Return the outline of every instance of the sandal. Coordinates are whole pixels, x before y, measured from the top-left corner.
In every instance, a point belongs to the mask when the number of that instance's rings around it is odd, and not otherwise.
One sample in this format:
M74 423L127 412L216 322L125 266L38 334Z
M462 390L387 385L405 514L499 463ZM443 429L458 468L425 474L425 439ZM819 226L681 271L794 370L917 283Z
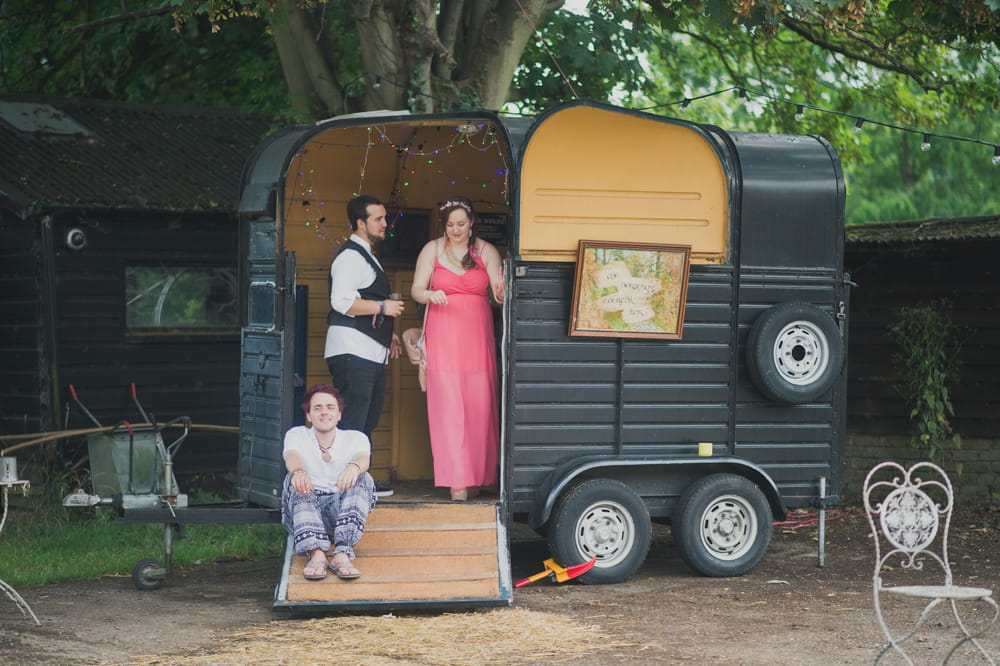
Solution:
M353 564L348 558L347 561L339 560L332 560L327 563L327 567L339 578L343 580L351 580L359 578L361 574L353 565Z
M321 580L327 577L326 562L324 557L324 560L309 560L303 568L303 577L307 580Z
M479 495L480 491L478 487L468 487L466 488L452 488L450 492L451 501L464 502Z

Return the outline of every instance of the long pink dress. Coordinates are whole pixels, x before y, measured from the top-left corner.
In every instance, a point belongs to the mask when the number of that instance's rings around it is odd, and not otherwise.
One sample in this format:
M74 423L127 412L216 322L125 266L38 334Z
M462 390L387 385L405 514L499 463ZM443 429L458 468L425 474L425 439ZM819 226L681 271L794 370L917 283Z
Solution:
M436 485L456 488L491 485L496 482L499 444L498 388L492 310L488 299L489 277L480 257L475 258L479 267L459 275L442 265L439 257L435 262L431 285L433 290L444 290L449 301L445 306L430 304L425 329L427 360L427 394L428 416Z

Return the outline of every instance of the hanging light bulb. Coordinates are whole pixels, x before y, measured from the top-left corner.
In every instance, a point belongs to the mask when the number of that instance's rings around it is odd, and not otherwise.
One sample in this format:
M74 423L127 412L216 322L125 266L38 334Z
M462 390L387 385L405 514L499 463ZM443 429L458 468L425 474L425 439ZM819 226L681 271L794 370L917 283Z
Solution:
M860 135L864 121L861 117L856 119L856 123L854 127L850 130L856 135Z
M994 154L992 158L992 165L1000 165L1000 145L996 145L998 146L994 146Z
M794 115L794 120L797 122L801 122L804 117L804 106L800 104L796 108L796 112Z
M926 133L923 136L923 142L921 143L920 150L923 152L928 152L931 147L930 138L930 134Z

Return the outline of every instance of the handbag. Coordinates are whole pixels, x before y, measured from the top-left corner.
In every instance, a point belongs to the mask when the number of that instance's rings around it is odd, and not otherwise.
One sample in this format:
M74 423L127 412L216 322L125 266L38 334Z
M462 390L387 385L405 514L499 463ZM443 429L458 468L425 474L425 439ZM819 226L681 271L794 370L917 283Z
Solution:
M430 303L427 303L425 307L423 322L420 328L416 327L405 330L402 334L402 339L408 358L414 365L418 366L418 378L421 390L426 392L426 376L427 356L424 330L426 326L426 322L427 314L430 308Z

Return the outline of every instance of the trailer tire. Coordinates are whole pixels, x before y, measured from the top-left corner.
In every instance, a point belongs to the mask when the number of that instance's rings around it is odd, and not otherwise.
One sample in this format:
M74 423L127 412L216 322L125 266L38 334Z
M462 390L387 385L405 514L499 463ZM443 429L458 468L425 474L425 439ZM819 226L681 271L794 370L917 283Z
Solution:
M816 306L807 303L789 302L771 307L754 321L746 342L746 360L750 378L759 391L771 400L788 404L801 404L816 400L831 388L840 374L844 363L844 343L838 327L828 314Z
M683 560L696 572L709 577L726 577L743 575L753 569L765 555L771 539L773 520L770 504L758 486L742 476L731 474L714 474L695 481L682 495L677 507L673 524L674 541Z
M601 478L586 480L572 486L559 498L552 515L548 539L550 551L558 564L564 567L585 563L596 556L596 566L576 579L588 584L605 584L622 582L634 574L645 560L652 540L652 527L649 512L643 500L632 488L616 480Z
M157 560L148 558L139 561L134 567L132 571L132 575L133 583L137 590L155 590L161 587L164 579L161 577L150 577L151 572L163 570L160 564Z

